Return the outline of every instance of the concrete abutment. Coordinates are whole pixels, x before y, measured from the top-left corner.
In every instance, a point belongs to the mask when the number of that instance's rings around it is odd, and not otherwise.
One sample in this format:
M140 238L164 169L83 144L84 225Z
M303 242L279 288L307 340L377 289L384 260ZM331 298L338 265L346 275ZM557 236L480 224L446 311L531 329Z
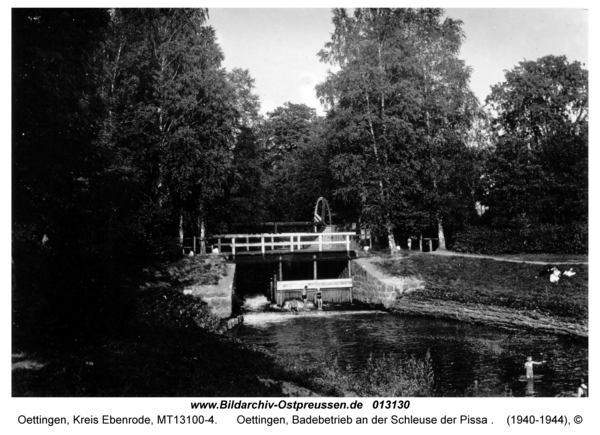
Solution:
M424 282L414 277L392 277L386 276L381 272L377 268L369 258L360 258L352 261L353 297L355 301L370 305L382 306L387 309L391 307L397 299L402 298L405 293L424 288Z

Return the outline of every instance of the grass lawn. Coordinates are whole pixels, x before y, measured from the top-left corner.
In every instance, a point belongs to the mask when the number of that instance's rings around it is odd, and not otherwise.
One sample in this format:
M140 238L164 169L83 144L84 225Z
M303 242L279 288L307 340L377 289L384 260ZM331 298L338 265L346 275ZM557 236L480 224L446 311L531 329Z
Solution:
M558 284L551 284L548 279L536 278L542 266L534 264L499 261L488 259L415 254L399 259L385 258L378 264L384 273L394 276L417 276L426 282L426 289L411 294L410 298L436 299L479 304L527 310L535 310L540 313L559 317L587 324L588 314L588 265L570 265L577 274L571 278L562 277Z

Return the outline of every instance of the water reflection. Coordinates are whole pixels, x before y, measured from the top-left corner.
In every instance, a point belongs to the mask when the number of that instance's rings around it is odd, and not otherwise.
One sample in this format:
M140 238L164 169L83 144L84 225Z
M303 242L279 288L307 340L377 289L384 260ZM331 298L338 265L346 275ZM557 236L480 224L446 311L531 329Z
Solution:
M392 355L396 358L407 359L412 355L423 358L429 350L432 359L436 383L442 395L462 396L476 389L480 395L503 395L508 389L516 396L537 396L552 397L563 392L576 392L581 375L588 376L588 357L587 340L575 340L549 335L515 332L463 323L416 317L401 317L382 312L363 312L316 312L305 315L262 312L246 313L245 324L230 333L245 341L267 348L300 364L310 364L337 361L338 365L356 371L363 368L369 356ZM524 362L529 355L546 361L545 365L536 367L536 379L526 383Z

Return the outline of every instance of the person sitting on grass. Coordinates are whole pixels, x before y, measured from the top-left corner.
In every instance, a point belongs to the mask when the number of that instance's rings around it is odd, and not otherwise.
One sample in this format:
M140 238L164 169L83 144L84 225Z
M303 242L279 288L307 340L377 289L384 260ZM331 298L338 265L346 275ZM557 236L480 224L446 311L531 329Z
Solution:
M534 376L533 371L533 365L539 365L543 363L545 363L545 361L539 362L533 361L531 356L529 356L528 358L527 356L527 361L525 362L526 374L526 378L529 379L533 379Z

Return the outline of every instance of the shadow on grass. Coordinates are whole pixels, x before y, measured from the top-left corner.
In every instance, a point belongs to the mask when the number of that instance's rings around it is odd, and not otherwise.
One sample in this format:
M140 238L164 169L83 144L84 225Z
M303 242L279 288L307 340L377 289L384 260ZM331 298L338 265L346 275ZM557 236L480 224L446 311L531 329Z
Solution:
M264 387L254 374L260 373L266 376L273 363L264 355L249 349L241 348L219 337L200 330L187 330L180 328L151 328L144 330L139 330L127 337L107 341L103 343L83 344L76 348L53 355L39 353L27 355L45 365L36 370L16 368L13 372L13 396L57 396L62 397L89 396L93 397L112 396L128 397L271 396L281 394L276 389Z
M13 396L52 396L65 397L88 396L150 397L281 396L281 389L277 383L264 384L258 377L271 379L285 374L273 358L258 349L254 349L200 327L202 325L214 331L219 324L202 301L171 290L158 289L144 292L137 297L135 308L118 333L67 334L57 331L13 331L13 370L12 386ZM290 374L285 377L290 380L294 375Z

